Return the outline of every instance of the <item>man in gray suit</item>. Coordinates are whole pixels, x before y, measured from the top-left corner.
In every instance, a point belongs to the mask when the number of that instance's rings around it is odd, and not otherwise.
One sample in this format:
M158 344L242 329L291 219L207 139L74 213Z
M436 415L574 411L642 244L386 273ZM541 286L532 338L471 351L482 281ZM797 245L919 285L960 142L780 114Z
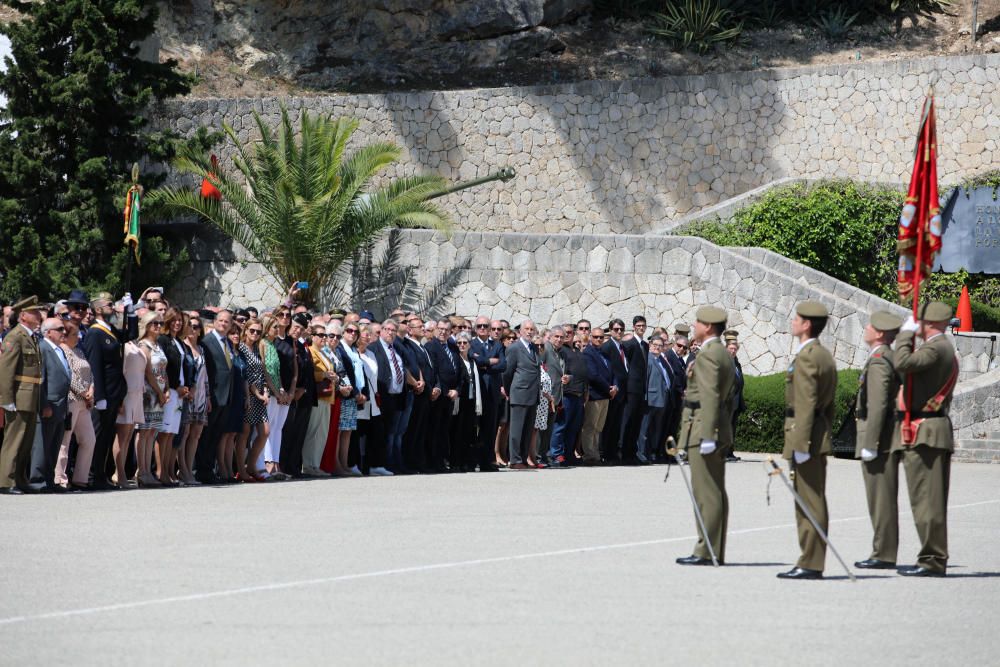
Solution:
M561 410L563 398L564 386L569 380L565 367L565 362L559 352L565 341L565 335L562 327L557 325L548 331L544 337L544 348L540 360L543 367L550 377L552 384L552 397L557 410ZM555 416L550 416L548 429L538 433L538 445L537 450L543 459L547 459L551 438L553 431Z
M671 389L671 382L669 372L666 367L666 363L662 356L663 348L662 339L653 337L649 343L649 350L646 368L646 403L641 423L637 449L637 460L644 465L658 454L658 449L663 445L665 416Z
M210 484L216 483L219 479L215 472L216 447L228 422L228 405L232 387L232 358L235 353L227 337L232 324L232 312L222 309L215 317L212 330L206 333L202 340L202 344L205 350L205 362L211 406L206 427L204 428L196 450L196 477L199 482Z
M540 367L538 355L531 341L537 330L532 320L526 320L520 325L519 332L520 338L509 346L506 351L506 366L503 376L503 391L509 402L510 407L509 426L509 455L510 469L525 469L529 467L523 461L527 454L540 396Z
M29 481L31 489L38 492L53 492L62 489L54 484L54 471L59 450L66 429L65 425L68 408L68 398L71 376L69 364L64 352L60 346L67 330L59 318L47 318L41 328L43 338L39 346L42 359L42 381L40 395L40 427L36 432L32 450Z

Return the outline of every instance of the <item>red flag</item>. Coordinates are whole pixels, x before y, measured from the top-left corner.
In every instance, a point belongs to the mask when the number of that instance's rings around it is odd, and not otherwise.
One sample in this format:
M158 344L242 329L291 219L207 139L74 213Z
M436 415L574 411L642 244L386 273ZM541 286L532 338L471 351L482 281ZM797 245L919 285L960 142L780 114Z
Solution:
M222 199L222 194L219 189L210 182L209 178L205 177L201 185L201 198L213 198L218 201ZM213 153L210 157L212 168L208 175L215 179L218 179L218 159Z
M924 104L918 133L914 164L909 189L899 221L897 248L899 255L898 286L901 302L912 298L913 310L916 317L920 285L930 273L937 254L941 247L941 220L937 181L936 159L937 155L935 115L933 93L929 92Z

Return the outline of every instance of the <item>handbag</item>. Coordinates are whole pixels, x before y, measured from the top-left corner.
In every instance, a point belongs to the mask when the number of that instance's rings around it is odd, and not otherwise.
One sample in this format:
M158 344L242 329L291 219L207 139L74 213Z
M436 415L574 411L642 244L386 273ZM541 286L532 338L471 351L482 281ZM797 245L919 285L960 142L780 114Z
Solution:
M334 396L334 386L332 380L328 378L324 378L317 386L317 396L321 398L328 398Z

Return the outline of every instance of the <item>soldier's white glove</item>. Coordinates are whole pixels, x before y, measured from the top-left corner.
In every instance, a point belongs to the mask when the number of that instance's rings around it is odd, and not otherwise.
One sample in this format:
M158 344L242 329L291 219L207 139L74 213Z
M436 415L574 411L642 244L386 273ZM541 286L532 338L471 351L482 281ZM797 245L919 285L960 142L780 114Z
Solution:
M95 407L97 410L102 411L107 409L107 401L105 400L101 400L96 402Z
M911 314L901 328L902 331L906 331L917 332L919 329L919 324L915 320Z
M135 309L133 301L130 293L126 292L121 300L126 312L129 314L133 314Z
M1 406L4 410L12 412L16 411L16 406L15 402L10 404L6 404L2 406Z
M804 452L794 451L793 454L794 460L796 464L803 464L809 460L811 456L808 452Z
M700 444L700 453L703 455L707 455L713 453L716 449L716 440L702 440Z
M863 448L861 452L861 459L866 462L874 460L878 455L877 451L873 451L868 449Z

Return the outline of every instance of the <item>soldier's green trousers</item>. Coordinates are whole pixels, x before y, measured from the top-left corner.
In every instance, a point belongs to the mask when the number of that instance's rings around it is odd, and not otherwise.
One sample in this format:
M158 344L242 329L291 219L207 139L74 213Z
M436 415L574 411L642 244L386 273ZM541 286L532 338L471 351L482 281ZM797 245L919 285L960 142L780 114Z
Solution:
M794 488L824 532L828 535L828 510L825 495L826 471L827 464L826 457L813 455L807 462L794 464L795 477ZM801 554L797 563L798 567L822 572L825 566L826 544L796 502L796 522Z
M706 559L712 558L705 540L710 539L717 558L720 562L724 562L729 508L728 497L725 488L725 474L726 464L723 452L726 448L718 447L712 454L702 455L699 446L693 446L687 449L694 497L702 516L708 535L703 534L701 527L695 519L699 539L693 552L695 556Z
M897 562L898 538L898 495L899 473L899 455L896 453L882 452L874 460L861 462L868 507L873 529L873 544L870 558L892 563Z
M0 449L0 488L8 488L17 487L24 488L28 486L27 471L29 465L37 417L34 411L19 411L5 411L5 426L3 430L3 445Z
M906 476L911 507L921 547L917 560L918 565L936 572L945 572L948 558L947 537L947 506L949 490L951 451L920 445L902 450L902 461Z

